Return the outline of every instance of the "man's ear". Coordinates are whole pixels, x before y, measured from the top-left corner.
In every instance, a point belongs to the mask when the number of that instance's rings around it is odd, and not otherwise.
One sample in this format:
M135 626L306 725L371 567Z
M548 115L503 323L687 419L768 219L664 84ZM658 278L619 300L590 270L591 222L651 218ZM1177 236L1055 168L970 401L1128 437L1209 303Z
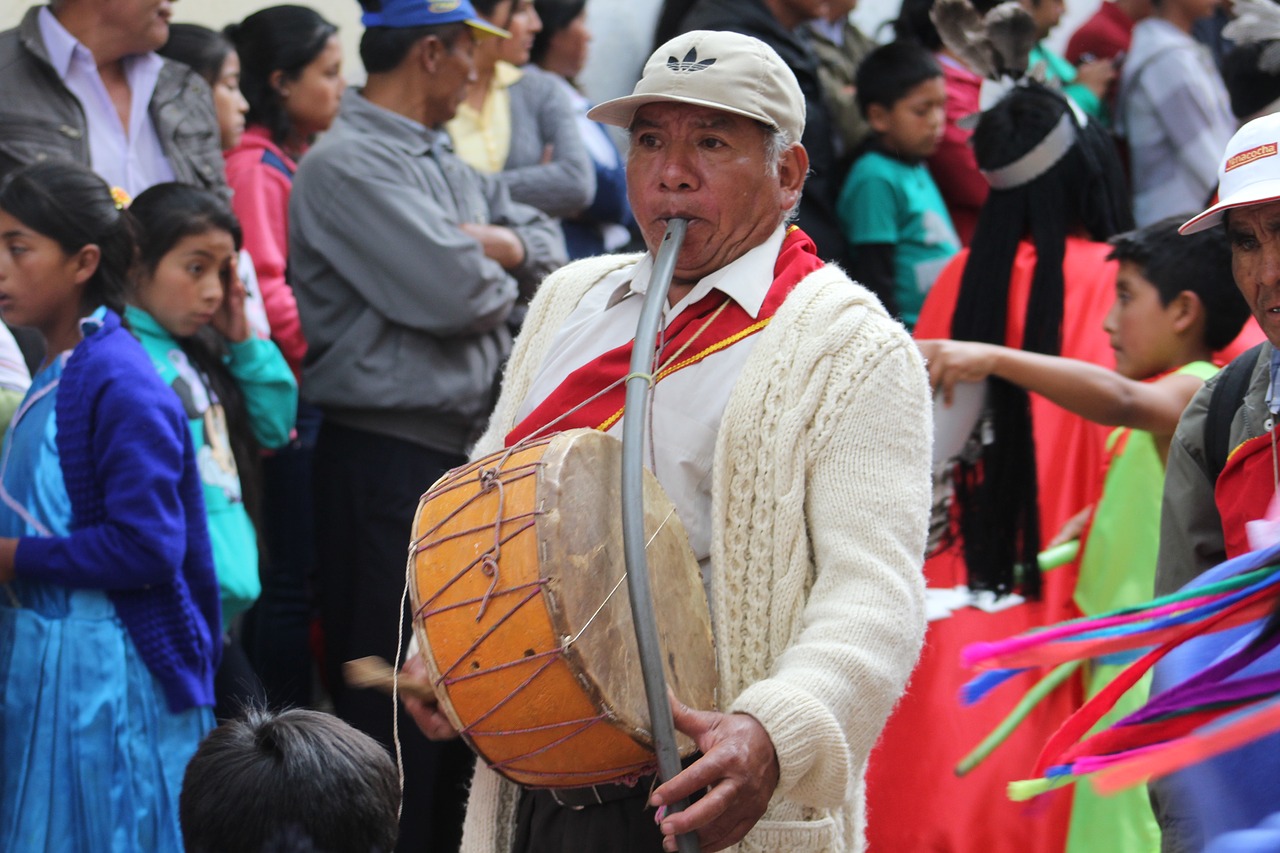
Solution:
M438 70L438 65L441 59L448 50L437 35L428 35L418 41L414 47L418 55L418 61L425 72L433 74Z
M800 143L795 143L780 156L778 167L778 177L783 196L783 201L787 210L794 206L802 191L809 169L809 160L806 149Z

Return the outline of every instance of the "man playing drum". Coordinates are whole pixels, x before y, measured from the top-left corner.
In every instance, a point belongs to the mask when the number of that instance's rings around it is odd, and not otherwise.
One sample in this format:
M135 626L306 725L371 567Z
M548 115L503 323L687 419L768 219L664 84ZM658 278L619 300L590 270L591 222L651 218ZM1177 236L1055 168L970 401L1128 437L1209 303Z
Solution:
M818 259L807 236L786 224L800 196L809 162L803 145L804 100L794 76L774 51L756 39L732 33L697 31L669 41L651 56L633 95L601 104L590 117L629 129L628 193L649 252L581 260L548 277L537 294L513 354L493 419L472 455L478 457L542 431L601 425L590 399L626 375L609 354L630 343L668 219L689 220L663 319L658 364L674 359L653 390L652 434L654 471L676 508L703 569L717 649L719 711L689 709L673 701L676 727L694 739L701 755L660 787L607 785L553 792L519 788L481 764L471 790L462 850L492 852L675 850L675 834L696 831L704 850L854 852L863 849L863 773L873 745L916 660L924 634L922 559L930 501L930 396L918 350L870 293ZM438 707L405 699L421 729L439 740L457 734ZM688 809L655 819L654 807L701 795Z

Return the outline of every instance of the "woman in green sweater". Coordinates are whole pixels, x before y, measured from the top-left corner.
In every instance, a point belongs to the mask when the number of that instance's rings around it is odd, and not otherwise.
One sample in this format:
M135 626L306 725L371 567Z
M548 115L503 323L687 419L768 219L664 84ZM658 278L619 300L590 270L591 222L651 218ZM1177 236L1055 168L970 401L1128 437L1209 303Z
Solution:
M138 196L129 209L139 229L139 260L126 319L161 376L183 403L197 456L222 604L224 655L215 686L219 719L238 709L244 698L264 697L233 632L237 617L252 605L261 592L257 523L259 491L258 449L287 445L294 425L298 389L288 365L273 341L252 335L244 310L245 290L235 273L240 237L239 224L224 201L209 192L174 182L154 186Z

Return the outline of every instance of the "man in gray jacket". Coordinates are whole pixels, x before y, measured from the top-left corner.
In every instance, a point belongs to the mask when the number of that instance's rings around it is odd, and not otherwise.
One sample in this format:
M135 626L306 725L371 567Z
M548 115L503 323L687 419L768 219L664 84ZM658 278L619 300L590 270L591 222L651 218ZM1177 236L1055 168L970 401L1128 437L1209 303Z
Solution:
M153 52L167 41L170 0L135 0L107 5L91 0L54 0L50 6L30 7L17 28L0 34L0 179L21 166L49 159L66 159L91 167L108 182L133 196L157 182L173 180L227 192L218 126L211 93L205 81L187 66L161 58ZM17 328L14 334L33 373L43 356L43 342L31 331Z
M348 90L335 124L300 163L290 201L290 263L307 349L301 392L325 414L314 458L318 572L327 671L337 714L390 746L393 708L385 697L342 687L341 663L366 655L397 655L406 549L418 498L445 470L464 463L466 451L488 419L499 371L511 348L507 319L520 293L530 294L542 277L567 260L559 228L538 210L512 202L500 182L475 172L455 155L442 125L454 114L473 75L474 38L506 34L478 20L467 0L448 4L416 0L366 0L361 55L369 77L363 91ZM399 850L449 850L461 824L461 781L471 765L465 747L436 745L401 727L406 761L405 808Z
M172 180L225 192L226 186L217 121L208 84L187 66L161 58L153 52L167 41L170 0L134 0L107 4L92 0L55 0L51 5L30 8L17 28L0 33L0 155L0 178L24 164L50 159L68 159L91 167L110 183L134 195L155 183Z

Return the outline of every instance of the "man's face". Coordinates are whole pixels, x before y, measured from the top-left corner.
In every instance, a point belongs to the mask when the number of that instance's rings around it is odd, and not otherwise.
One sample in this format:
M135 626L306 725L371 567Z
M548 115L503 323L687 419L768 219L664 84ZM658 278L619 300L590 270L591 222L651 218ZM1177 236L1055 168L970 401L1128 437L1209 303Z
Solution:
M172 0L104 0L101 7L102 12L101 23L104 28L116 34L122 44L127 44L130 53L145 53L162 47L169 39L169 20L172 14Z
M1233 209L1227 212L1226 225L1232 253L1232 268L1235 281L1268 340L1275 346L1280 347L1280 201Z
M1188 18L1195 20L1200 20L1211 15L1220 4L1219 0L1165 0L1165 3L1178 9Z
M1030 15L1035 23L1038 39L1044 39L1059 22L1065 12L1065 0L1021 0L1023 6Z
M714 109L675 103L655 103L639 108L633 118L627 162L628 196L648 249L655 253L671 217L688 219L688 231L676 265L675 283L692 283L727 265L767 239L796 200L808 165L799 145L784 154L776 175L769 172L766 153L767 130L751 119Z
M789 14L803 21L814 20L827 17L830 13L830 0L781 0L781 4Z
M475 61L476 40L470 28L466 28L449 44L439 43L440 47L431 76L434 106L431 126L437 126L453 118L466 96L469 87L476 78Z

